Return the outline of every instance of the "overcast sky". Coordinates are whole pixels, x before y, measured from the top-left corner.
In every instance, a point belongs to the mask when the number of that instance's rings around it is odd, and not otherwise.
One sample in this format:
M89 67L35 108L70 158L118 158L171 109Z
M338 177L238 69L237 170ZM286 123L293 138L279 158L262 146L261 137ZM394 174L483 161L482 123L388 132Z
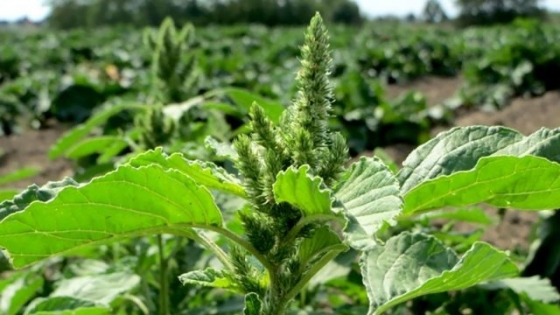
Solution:
M417 14L421 12L427 0L353 0L357 2L365 13L372 16L381 15L398 15L402 16L411 13ZM33 20L42 20L48 13L48 8L43 4L45 0L0 0L0 20L15 20L26 16ZM454 15L456 12L454 5L455 0L440 0L441 4L448 15ZM544 6L553 10L560 11L560 0L542 0Z

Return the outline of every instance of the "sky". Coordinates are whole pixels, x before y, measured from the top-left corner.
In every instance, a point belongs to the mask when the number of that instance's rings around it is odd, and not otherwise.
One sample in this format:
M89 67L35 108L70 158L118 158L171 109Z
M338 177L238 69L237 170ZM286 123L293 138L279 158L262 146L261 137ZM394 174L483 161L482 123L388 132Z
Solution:
M359 4L363 12L371 16L395 15L404 16L410 13L419 14L423 10L426 0L353 0ZM48 14L48 8L44 4L45 0L0 0L0 20L8 20L12 21L26 16L32 20L36 21L41 20ZM457 11L454 5L455 0L439 0L447 14L453 16ZM560 0L545 0L541 2L545 7L556 11L560 11Z

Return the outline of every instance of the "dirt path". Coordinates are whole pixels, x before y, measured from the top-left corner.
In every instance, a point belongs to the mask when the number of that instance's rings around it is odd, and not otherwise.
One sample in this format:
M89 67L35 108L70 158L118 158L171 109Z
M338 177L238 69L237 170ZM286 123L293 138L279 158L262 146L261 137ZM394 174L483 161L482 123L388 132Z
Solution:
M516 99L507 107L501 111L493 113L477 112L470 113L458 118L455 122L457 126L465 126L477 124L486 125L501 125L515 129L526 135L534 132L543 127L552 128L556 128L560 127L560 92L549 92L544 95L536 98L524 99L520 98Z
M395 98L404 93L412 90L422 92L426 98L428 106L432 106L437 105L450 98L451 98L460 87L463 81L461 77L442 77L429 76L401 85L388 85L386 91L386 96L391 99Z
M47 158L47 153L50 148L65 131L62 127L53 126L49 128L41 130L29 130L22 134L5 137L0 137L0 149L5 153L0 158L0 176L17 170L24 167L32 167L40 170L39 174L35 176L12 184L6 185L2 188L8 187L22 189L33 183L40 185L44 184L49 181L53 181L61 179L72 174L72 165L69 161L62 159L58 159L51 161Z

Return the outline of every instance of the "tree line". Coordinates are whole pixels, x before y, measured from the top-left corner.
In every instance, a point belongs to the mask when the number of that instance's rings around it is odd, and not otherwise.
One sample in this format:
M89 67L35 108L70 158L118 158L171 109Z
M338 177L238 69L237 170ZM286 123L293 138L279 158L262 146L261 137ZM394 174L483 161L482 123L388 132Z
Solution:
M329 23L338 23L358 25L363 22L364 18L357 4L351 0L50 0L46 2L51 6L51 13L46 21L48 25L59 29L82 28L94 28L106 26L129 25L140 27L159 25L164 18L170 16L177 24L191 23L204 26L212 24L225 25L255 23L269 26L288 25L305 25L318 10ZM540 0L454 0L459 12L454 22L460 26L508 23L519 17L544 18L546 11L539 7ZM420 19L429 23L437 23L450 20L438 0L427 0Z
M137 26L158 26L165 17L170 16L177 24L190 23L201 25L219 24L224 25L255 23L269 26L286 25L300 25L307 24L316 11L320 11L325 20L334 23L359 24L364 20L357 4L349 0L184 0L180 1L174 0L49 0L51 12L46 21L49 26L60 29L81 28L91 28L105 26L130 25Z

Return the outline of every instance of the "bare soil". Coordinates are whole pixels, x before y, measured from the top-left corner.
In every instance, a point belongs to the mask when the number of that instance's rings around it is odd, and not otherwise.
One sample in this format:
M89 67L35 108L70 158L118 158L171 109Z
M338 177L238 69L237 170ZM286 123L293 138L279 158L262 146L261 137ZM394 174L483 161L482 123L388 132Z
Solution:
M29 185L35 183L39 185L43 185L49 181L56 181L72 174L72 165L70 161L63 159L49 160L47 155L50 148L64 132L65 128L55 125L50 125L44 129L38 130L27 130L23 134L4 137L0 137L0 150L4 153L0 158L0 176L10 173L24 167L32 167L41 170L36 176L10 184L9 187L21 189L25 188ZM4 185L4 189L8 185Z
M446 77L428 76L400 85L388 85L386 91L386 96L390 99L396 98L400 95L409 91L418 91L425 95L428 106L432 106L437 105L450 98L458 91L463 81L460 76L454 77Z

